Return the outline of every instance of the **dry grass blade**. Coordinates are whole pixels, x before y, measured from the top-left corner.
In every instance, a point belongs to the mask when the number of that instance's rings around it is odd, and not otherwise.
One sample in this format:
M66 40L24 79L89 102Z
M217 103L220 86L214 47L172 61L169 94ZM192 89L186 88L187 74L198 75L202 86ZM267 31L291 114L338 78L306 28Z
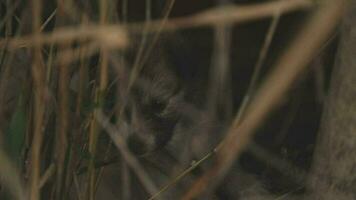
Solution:
M163 28L160 28L161 24L162 24L161 20L151 22L150 26L148 31L152 32L156 32L158 30L166 31L170 31L179 29L199 27L204 26L215 26L224 23L236 23L250 21L272 16L278 11L282 13L290 12L295 10L306 9L311 8L313 4L310 0L280 0L264 3L260 3L255 5L237 6L223 6L216 8L191 16L184 17L168 20L165 24ZM140 22L139 24L134 24L128 25L129 29L137 32L141 32L143 26Z
M246 93L243 99L240 107L235 118L235 120L241 120L244 113L246 109L248 104L250 103L251 97L255 92L258 80L259 79L261 74L261 70L266 58L276 30L278 24L280 19L281 15L280 11L276 11L276 12L269 27L262 47L259 53L259 56L254 68L254 71Z
M33 50L34 56L32 66L32 77L34 81L34 101L33 105L34 109L33 116L33 135L31 149L31 167L30 186L31 184L30 193L30 199L35 200L40 199L40 189L39 185L40 181L41 165L41 149L43 138L43 120L45 109L44 98L46 86L45 85L45 76L42 56L41 53L41 46L39 42L40 35L41 17L42 4L41 0L33 0L32 5L33 26L32 27L34 43L35 43Z
M55 31L51 33L42 33L38 35L35 41L34 35L31 35L13 38L0 38L0 47L6 46L10 49L20 48L25 46L30 47L36 45L41 45L55 43L67 43L72 42L77 40L81 41L89 39L93 40L104 47L109 48L124 48L127 44L127 37L125 32L120 26L114 25L99 25L97 26L94 25L90 26L71 27L65 28L59 28Z
M98 46L99 46L97 43L93 42L92 43L86 44L81 45L81 46L74 49L72 48L64 49L60 51L54 61L54 64L70 64L79 60L87 59L89 58L99 51Z
M257 92L247 109L246 114L241 123L235 121L229 130L221 148L218 152L218 158L216 164L194 183L193 187L184 195L183 199L193 199L205 192L213 190L214 188L231 167L236 158L246 146L249 142L255 129L265 118L268 114L278 103L280 99L290 87L293 82L306 67L309 61L328 38L340 19L346 6L346 0L342 1L330 1L321 7L303 28L298 37L278 62L276 68L266 80L262 86ZM315 33L319 33L316 38Z
M62 195L63 189L63 183L65 180L65 162L66 156L68 149L69 144L68 143L68 117L70 112L68 109L69 102L68 95L69 91L68 90L69 70L69 66L65 64L61 64L59 67L59 85L58 100L59 98L58 104L59 108L58 115L59 120L57 125L58 125L57 129L58 131L56 143L57 147L56 146L57 166L57 196ZM67 48L67 44L63 44L60 46L64 49Z
M54 163L52 163L44 173L42 176L40 180L39 187L42 188L47 182L55 173L55 168L56 168Z
M55 9L52 13L46 20L42 25L41 27L41 31L45 30L44 29L56 15L57 13L57 9Z
M89 199L95 199L96 183L98 179L96 174L95 165L95 160L97 153L97 146L100 130L96 124L97 122L94 118L92 122L92 127L97 127L91 132L89 139L89 151L92 156L89 162L88 172L89 174L89 182L88 187ZM98 104L100 109L103 104L105 96L105 91L107 86L108 78L108 52L104 45L100 50L100 61L99 65L100 69L100 75L99 85L96 104ZM101 0L100 3L100 25L104 26L107 22L107 18L108 2L107 0ZM98 108L94 110L94 116L98 112ZM105 37L104 35L101 36Z
M215 34L214 45L214 52L212 58L212 66L210 72L210 91L208 94L209 103L208 101L208 107L211 111L213 115L220 111L224 111L224 118L231 119L232 115L231 110L232 110L231 91L231 81L229 77L231 70L230 62L229 58L231 54L232 32L232 27L228 24L222 24L215 27L214 36ZM218 106L223 105L225 106Z
M182 179L190 173L195 169L201 165L202 163L208 159L213 155L214 155L215 151L211 151L213 152L210 152L201 159L195 162L189 167L182 172L177 175L179 176L174 177L172 181L160 188L160 189L156 194L149 198L149 200L153 200L156 199L162 194L166 191L168 190L176 184Z

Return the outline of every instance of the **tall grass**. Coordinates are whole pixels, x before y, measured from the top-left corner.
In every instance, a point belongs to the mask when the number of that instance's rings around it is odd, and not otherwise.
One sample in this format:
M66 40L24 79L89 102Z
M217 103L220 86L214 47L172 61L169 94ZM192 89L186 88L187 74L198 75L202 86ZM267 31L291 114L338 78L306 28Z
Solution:
M257 82L278 23L283 14L291 11L310 9L313 3L306 0L296 0L274 1L253 5L242 6L222 5L197 14L176 18L169 17L176 2L172 0L166 1L158 13L153 13L155 4L152 0L140 1L140 5L133 5L129 0L74 1L70 0L58 1L7 1L0 2L2 11L0 23L1 36L0 43L0 125L1 131L0 144L0 198L15 199L89 199L104 198L97 195L98 190L103 187L100 180L105 179L105 169L111 166L120 166L116 170L121 170L120 181L117 182L117 189L121 195L118 199L135 199L137 195L144 198L159 199L172 188L177 187L183 179L190 179L181 187L188 191L184 199L190 199L216 187L243 149L250 141L254 130L278 101L313 55L326 39L342 13L336 2L335 9L321 10L321 15L300 34L297 44L310 44L310 50L303 54L300 45L292 47L282 59L276 70L259 90ZM168 167L169 174L152 175L154 165L145 158L139 157L130 151L125 136L123 127L126 107L130 103L119 98L116 89L124 96L129 94L135 82L140 82L140 73L150 58L156 54L159 42L167 31L174 34L176 30L206 27L213 28L216 36L211 68L207 108L209 115L216 115L223 110L231 126L226 137L214 149L207 149L208 154L202 157L191 165ZM225 89L232 90L231 81L228 77L232 67L229 59L232 27L235 23L261 19L267 17L273 18L255 66L252 80L239 112L235 114L231 112L232 100L231 95L220 93ZM218 162L199 179L194 180L190 174L212 156L217 156ZM130 74L126 73L127 67L124 59L126 50L131 48L135 44L134 62L130 64ZM310 31L317 31L322 29L323 37L316 41L310 39ZM144 13L130 13L130 7L144 7ZM148 194L135 194L136 188L131 188L137 181L140 189ZM117 79L128 79L127 85L117 85ZM157 163L167 163L168 157L158 157ZM141 19L131 20L131 15L142 15ZM319 23L323 18L331 22L327 25ZM279 164L284 162L278 159Z

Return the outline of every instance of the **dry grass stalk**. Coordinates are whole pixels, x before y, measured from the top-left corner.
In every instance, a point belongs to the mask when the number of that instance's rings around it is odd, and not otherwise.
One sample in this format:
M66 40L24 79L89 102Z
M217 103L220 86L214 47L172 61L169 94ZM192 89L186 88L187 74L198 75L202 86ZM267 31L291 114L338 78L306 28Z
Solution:
M55 154L56 160L56 186L55 195L56 199L60 199L65 197L66 192L66 182L69 177L67 172L68 168L68 160L66 163L66 156L70 155L71 151L69 147L69 129L68 131L70 114L69 107L69 90L68 86L70 76L69 73L69 64L64 61L54 65L59 68L58 73L58 112L58 121L57 125ZM53 12L51 16L55 13L57 13L56 18L56 27L60 27L64 25L65 19L65 14L62 8L60 3L57 12ZM71 43L67 41L59 44L59 54L60 54L67 49L70 49ZM44 24L49 20L47 19Z
M96 174L95 165L95 161L97 153L97 144L99 135L101 131L97 125L97 120L93 117L91 123L92 128L91 130L89 140L89 152L91 156L89 163L89 168L88 172L89 176L88 189L89 199L94 200L95 196L97 178ZM100 75L99 85L97 89L96 100L97 100L96 104L100 106L94 110L93 116L96 116L98 111L100 110L105 98L105 92L107 87L108 77L108 50L104 45L100 50L100 65L99 63L100 71ZM107 0L102 0L99 5L100 7L100 22L99 22L101 26L105 26L107 20L108 2Z
M141 32L144 28L143 35L155 32L152 41L143 41L133 67L135 72L131 74L130 85L135 80L141 68L149 57L162 31L167 31L204 26L229 26L234 23L243 22L273 16L277 13L283 13L295 10L311 8L311 1L303 0L293 0L277 1L249 6L229 6L211 10L191 16L173 19L167 19L174 4L175 0L169 0L162 20L151 21L149 16L145 26L140 24L109 25L106 20L108 13L108 1L100 1L100 25L88 25L88 23L79 27L59 28L50 33L40 33L44 28L58 12L55 10L41 26L40 19L42 1L33 0L33 34L19 37L7 37L0 40L0 47L10 50L22 47L33 47L34 57L32 70L35 92L33 111L33 142L31 146L31 200L40 199L40 190L48 181L56 169L57 175L54 186L56 193L69 190L70 186L67 181L71 179L76 186L78 198L83 199L87 197L91 199L95 198L95 191L98 184L97 172L95 165L96 143L100 125L105 129L121 153L124 161L136 174L148 192L155 198L162 192L173 185L184 176L201 163L200 161L180 175L158 193L155 185L145 170L127 148L125 141L113 125L108 124L109 118L104 116L100 107L91 112L91 117L89 135L89 151L91 155L89 166L89 180L88 193L84 195L76 174L73 167L68 171L64 173L64 163L67 146L68 123L69 109L68 66L71 62L80 60L80 81L76 104L76 117L80 118L82 104L85 95L83 89L87 83L86 81L88 68L86 60L100 50L100 66L99 84L94 86L93 90L97 90L93 101L101 103L104 98L104 91L108 89L108 50L124 48L128 42L125 29ZM306 52L299 52L295 51L280 62L280 67L259 92L254 100L248 108L245 120L240 124L237 119L218 154L219 162L214 170L210 171L210 175L218 175L214 179L222 177L240 151L247 143L253 130L275 104L294 78L302 68L290 71L281 68L287 65L296 66L305 64L309 55L323 39L314 42L306 38L298 40L300 44L312 45ZM44 97L47 93L47 85L51 81L49 77L51 69L45 70L42 55L44 50L43 45L57 45L61 48L56 57L50 54L47 62L59 67L59 87L58 92L59 100L58 131L56 137L58 156L56 166L52 163L40 179L42 133L47 121L43 120L46 104ZM221 43L225 43L221 49L223 54L227 54L226 50L226 33L217 38ZM123 186L126 199L130 197L129 183L124 182ZM23 190L19 184L14 182L9 185L17 190L21 196ZM314 27L328 32L331 27L324 24L318 24ZM226 57L220 57L217 65L229 65ZM192 189L194 195L201 192L198 184L203 182L198 182ZM200 181L204 179L206 185L213 184L210 177L204 176ZM123 0L124 16L127 16L127 7L128 1ZM263 62L267 49L263 49L259 65ZM4 20L9 27L5 31L11 31L10 20ZM69 46L74 43L79 45L78 49L74 49ZM64 10L74 2L66 1ZM12 7L6 15L7 19L13 11ZM201 160L203 161L216 152L212 152ZM282 81L282 86L276 85L278 81ZM129 180L127 173L123 180ZM243 138L235 139L242 134ZM220 81L227 81L224 77ZM79 137L75 136L75 143ZM1 168L0 172L7 172ZM47 82L45 80L47 70ZM120 105L122 109L126 105ZM322 38L327 36L322 34ZM123 172L128 172L127 168ZM75 161L75 158L69 158Z
M124 48L127 44L127 37L125 31L120 26L116 25L94 25L88 26L73 27L59 28L54 32L48 33L38 33L38 36L33 35L29 35L20 37L0 39L0 47L5 47L5 46L9 49L14 49L24 47L32 47L36 45L54 44L63 43L70 43L76 41L81 41L92 40L103 47L110 48Z
M214 8L210 10L187 17L175 18L169 20L165 23L164 27L160 28L162 23L161 20L151 22L148 30L146 30L150 32L163 31L172 31L180 29L194 28L204 26L216 26L220 24L226 24L240 23L259 19L273 16L276 12L285 13L297 10L308 9L312 7L313 3L308 0L281 0L264 3L260 3L255 5L235 6L222 6L218 8ZM140 23L136 24L132 24L128 25L128 29L141 33L143 25Z
M32 7L33 27L32 25L33 33L34 44L33 53L34 57L32 65L32 75L34 83L34 94L33 127L33 135L31 153L31 159L30 192L30 200L35 200L40 199L40 189L39 184L40 180L41 158L41 153L43 126L43 121L45 106L44 98L45 92L45 74L43 62L41 54L40 34L41 20L41 16L42 4L41 0L32 0Z

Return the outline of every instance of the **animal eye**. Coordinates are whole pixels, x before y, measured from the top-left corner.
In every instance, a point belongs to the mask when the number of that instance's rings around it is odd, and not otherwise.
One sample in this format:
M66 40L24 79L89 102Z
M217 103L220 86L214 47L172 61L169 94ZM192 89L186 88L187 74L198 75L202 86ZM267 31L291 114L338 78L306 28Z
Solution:
M155 113L159 113L163 112L164 108L165 110L166 104L162 101L159 100L155 100L151 102L151 107L152 109Z
M163 101L155 99L153 99L148 102L147 103L140 106L141 114L143 114L145 117L146 118L150 119L160 117L160 116L166 107L166 103Z

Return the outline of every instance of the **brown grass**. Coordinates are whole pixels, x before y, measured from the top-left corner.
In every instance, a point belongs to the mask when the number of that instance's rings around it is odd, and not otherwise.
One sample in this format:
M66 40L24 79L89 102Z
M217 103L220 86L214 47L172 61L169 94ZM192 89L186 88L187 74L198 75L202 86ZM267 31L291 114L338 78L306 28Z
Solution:
M130 186L131 175L135 175L151 199L159 199L163 193L176 186L195 169L201 166L203 162L216 156L216 162L198 178L189 182L188 190L181 199L194 199L215 190L242 152L248 145L256 129L276 106L328 38L338 23L346 5L346 0L341 0L318 7L290 47L285 52L264 82L258 87L257 80L260 76L261 67L264 63L278 23L283 14L298 10L312 10L315 5L309 0L283 0L244 6L221 6L193 15L176 18L169 18L175 4L175 0L168 1L159 19L154 19L151 15L151 0L146 0L145 22L128 23L128 0L122 0L121 18L117 17L112 5L115 1L104 0L98 2L97 19L77 9L72 0L53 2L55 9L43 20L46 2L39 0L32 0L21 13L20 17L15 14L22 1L5 3L6 11L0 25L6 34L0 40L1 58L15 54L23 48L31 52L32 60L28 60L30 71L30 80L6 87L7 75L15 65L4 66L1 62L1 95L6 96L5 91L12 87L29 89L13 98L17 101L21 97L27 97L24 115L27 121L21 124L26 128L19 137L27 141L17 150L21 152L20 164L6 154L4 149L0 149L0 183L6 187L14 198L35 200L44 199L66 199L73 198L94 200L106 165L97 164L101 158L109 159L112 152L111 143L121 155L119 160L123 165L121 186L123 199L131 199ZM205 156L176 174L167 174L169 181L159 185L142 161L143 159L133 154L126 143L125 132L120 126L128 102L116 102L113 110L108 114L104 112L106 103L110 102L109 89L115 83L110 80L110 65L115 62L117 73L124 72L122 59L113 61L110 52L122 52L132 43L129 39L131 33L140 33L142 37L132 66L132 72L128 76L128 84L123 93L128 95L143 68L155 50L156 46L164 32L198 28L199 27L213 27L216 34L209 89L208 104L211 112L216 114L219 103L225 105L227 120L235 116L223 140ZM226 94L221 94L222 89L233 89L228 78L232 66L229 61L232 26L237 23L246 23L264 18L273 19L260 52L249 87L238 113L230 113L232 101L217 98ZM12 25L15 18L20 27L24 27L23 33L15 34ZM100 145L100 139L105 131L110 141L105 144L104 151ZM98 63L94 73L89 64L94 56L98 56ZM78 70L78 82L72 81L71 75ZM1 112L8 106L1 98L0 104ZM31 19L26 19L28 9L31 10ZM79 173L80 169L86 169L84 176ZM72 85L77 92L74 96L71 89ZM0 142L4 143L5 133L3 133ZM25 30L29 24L31 30ZM260 157L268 157L267 153ZM112 123L113 118L118 121ZM318 32L318 37L313 36Z

